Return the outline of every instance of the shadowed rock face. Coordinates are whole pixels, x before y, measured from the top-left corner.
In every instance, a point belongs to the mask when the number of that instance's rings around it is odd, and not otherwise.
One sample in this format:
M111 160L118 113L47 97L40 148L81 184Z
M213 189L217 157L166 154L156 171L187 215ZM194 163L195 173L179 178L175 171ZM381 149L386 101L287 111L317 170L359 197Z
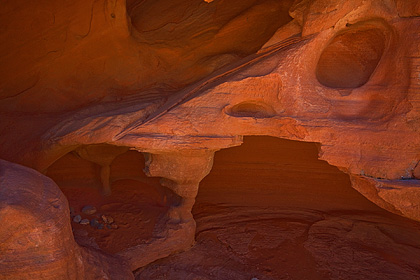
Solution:
M36 113L52 112L56 115L61 112L78 109L93 103L119 101L130 96L146 100L163 98L205 77L215 70L256 52L273 34L278 28L291 20L288 11L293 1L256 0L236 1L219 1L209 4L198 0L158 1L84 1L54 1L46 0L42 2L6 1L3 6L1 24L4 31L0 33L2 44L2 70L0 99L7 99L0 103L1 110L9 112Z
M136 279L251 279L255 276L259 279L416 279L420 276L419 238L420 224L387 212L368 200L352 188L348 175L318 159L316 144L284 140L268 137L245 137L243 146L224 150L216 153L212 171L201 183L193 213L197 224L196 245L190 250L156 262L136 272Z
M85 270L93 278L109 274L111 263L134 270L192 246L195 238L199 241L193 249L179 258L195 258L214 241L229 251L225 254L218 249L211 253L215 264L233 254L239 256L232 274L194 273L191 277L216 279L252 277L244 272L255 256L267 272L255 267L255 275L276 279L293 275L301 279L312 273L320 278L367 275L367 262L379 278L398 279L397 272L409 279L419 278L415 263L417 224L389 214L385 210L420 222L420 72L419 1L340 1L320 0L254 1L149 0L45 1L4 1L0 10L0 70L0 158L13 164L13 184L0 181L7 195L15 188L22 189L21 199L28 202L25 211L34 212L37 232L46 226L39 217L53 210L54 203L39 196L25 196L25 189L43 187L29 182L42 173L53 179L68 199L64 198L53 183L48 185L59 198L59 208L67 209L67 200L76 207L71 213L61 212L55 216L63 231L47 233L40 249L61 251L59 243L48 243L57 236L66 237L68 249L58 267L70 256L77 255L80 248L68 234L70 226L65 217L81 210L86 203L97 208L99 214L116 218L114 228L100 217L72 217L75 240L80 244L98 249L95 254L86 252L82 260L98 268ZM302 142L317 143L318 150L307 150L314 160L295 166L304 174L267 156L251 164L233 149L225 154L244 160L235 162L235 178L215 170L210 175L215 151L241 145L246 135L269 136ZM274 264L285 256L276 253L269 259L264 259L264 253L281 247L297 250L290 258L309 268L302 272L286 260L284 272ZM279 145L290 148L296 160L300 150L273 138L249 138L250 151L266 152L258 143L268 147ZM20 254L14 244L6 254L17 257L0 269L7 271L9 279L25 277L13 270L20 257L32 254L29 246ZM276 239L262 229L271 225L278 229L290 228L286 243L277 239L275 249L263 241ZM137 277L157 278L160 271L151 266L137 273ZM239 243L229 239L232 234L226 227L235 220ZM248 176L260 171L261 188L257 190ZM14 196L5 197L1 211L8 211ZM21 212L22 236L31 237ZM324 235L339 252L335 256L322 239ZM173 273L173 258L169 258L164 273ZM268 214L267 222L261 226L254 218ZM355 263L354 268L343 269L342 259ZM68 279L88 277L73 274L70 261ZM291 211L299 225L283 217ZM247 235L247 223L259 234ZM285 185L277 185L277 173L282 175ZM390 254L378 248L389 243ZM47 203L41 210L32 209L40 203ZM406 259L400 252L407 249L410 253ZM316 157L327 162L318 167ZM305 182L306 173L316 176ZM52 271L51 278L64 278ZM227 204L236 209L231 216ZM95 228L84 228L89 221ZM31 172L16 163L36 170ZM382 236L375 241L370 235ZM108 259L107 253L117 258Z

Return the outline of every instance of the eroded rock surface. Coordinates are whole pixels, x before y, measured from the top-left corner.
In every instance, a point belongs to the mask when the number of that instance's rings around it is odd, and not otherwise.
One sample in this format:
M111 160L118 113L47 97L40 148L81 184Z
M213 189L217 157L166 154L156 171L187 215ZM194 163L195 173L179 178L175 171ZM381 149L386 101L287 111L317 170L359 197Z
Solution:
M342 274L358 276L351 271L341 270L340 257L328 253L317 238L340 224L336 234L346 236L344 243L334 243L337 248L353 243L374 243L369 234L379 234L371 223L387 224L398 223L397 230L381 230L391 233L391 256L378 258L378 278L396 276L396 264L409 268L399 271L408 279L418 272L410 260L399 255L401 248L392 242L405 225L384 214L370 215L364 207L374 207L368 200L361 200L360 193L385 210L420 221L420 164L420 23L418 2L401 0L375 1L286 0L242 1L161 0L21 1L7 0L2 4L0 22L0 71L0 158L32 168L54 179L73 204L96 205L99 209L106 204L117 219L133 218L128 227L141 224L150 218L153 222L135 235L132 231L115 246L115 236L90 236L93 232L75 234L80 244L110 251L134 270L193 245L196 222L191 212L195 202L200 182L210 171L215 151L241 145L245 135L263 135L292 140L318 143L318 157L350 176L353 189L324 188L326 201L306 198L316 196L311 189L299 185L308 197L271 195L262 191L254 198L255 202L274 201L286 207L302 207L308 210L303 215L318 217L297 227L297 241L304 256L317 255L308 264L321 277L341 278ZM146 157L142 167L147 175L161 178L152 183L121 158L126 158L129 149ZM361 209L362 213L347 215L327 212L343 204L349 210ZM229 196L214 192L211 196L233 203L241 199L237 192ZM88 262L99 265L96 271L102 271L103 254L87 255ZM276 181L270 181L261 190L276 192ZM386 263L393 263L387 274L380 274L379 270ZM364 231L370 236L359 239L352 237ZM81 221L89 222L96 217L80 217ZM232 277L246 276L238 269ZM141 206L151 210L139 215ZM270 176L261 169L261 177ZM223 192L214 181L214 189ZM412 235L403 235L410 243ZM310 263L323 267L316 270ZM360 249L354 253L366 256ZM199 244L193 250L202 250Z
M380 208L353 189L348 176L325 162L316 159L317 151L315 144L284 140L267 137L246 137L242 146L216 152L213 171L202 181L193 212L197 224L196 243L190 250L158 261L136 272L136 279L251 279L255 277L260 280L295 279L418 279L420 275L420 224L390 213Z
M69 205L64 195L52 180L33 170L15 164L0 160L0 220L2 225L0 231L0 250L1 254L0 271L0 279L129 279L133 279L133 275L127 265L117 258L90 248L81 247L75 243L70 223Z

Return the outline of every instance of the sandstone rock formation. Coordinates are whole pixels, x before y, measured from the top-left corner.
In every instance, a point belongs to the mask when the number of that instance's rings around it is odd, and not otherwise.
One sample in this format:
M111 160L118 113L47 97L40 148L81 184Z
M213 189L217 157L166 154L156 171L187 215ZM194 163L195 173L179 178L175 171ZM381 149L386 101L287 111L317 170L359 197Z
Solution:
M74 240L69 220L69 206L62 192L52 180L33 170L1 160L0 165L0 219L2 223L0 231L0 250L2 258L0 265L0 279L130 279L134 278L128 267L117 258L107 255L95 250L78 246Z
M156 262L136 271L136 279L253 279L329 279L417 279L419 274L419 224L389 213L372 203L352 188L348 176L325 162L317 160L317 148L315 144L264 137L245 137L243 145L216 153L212 172L201 183L193 213L197 223L196 244L191 250Z
M77 242L112 254L133 271L170 254L189 249L194 243L196 222L192 213L200 183L212 169L214 153L219 150L241 145L245 135L268 136L297 141L318 143L319 157L350 177L352 187L378 206L397 214L420 222L420 17L420 7L417 1L389 0L385 1L275 0L254 1L148 0L46 1L4 1L1 10L0 132L0 158L13 163L2 163L3 168L15 170L13 182L1 181L0 190L6 194L1 211L6 211L17 194L12 190L22 190L21 200L51 204L42 197L24 195L26 189L43 188L43 184L29 184L41 175L15 164L26 166L53 178L72 204L81 207L94 201L103 215L111 213L121 221L119 231L129 234L118 242L117 234L105 229L104 234L79 224L73 224ZM102 253L77 253L79 249L70 234L70 214L65 210L54 216L63 229L56 235L66 240L69 252L49 271L52 278L66 277L53 273L70 256L84 254L92 265L91 276L68 274L68 279L90 277L102 271L101 263L116 264ZM338 234L359 218L354 216L348 220L339 215L323 220L318 228L301 227L309 241L304 245L312 254L325 256L325 248L318 248L316 237L328 228L342 225ZM7 258L12 258L1 269L17 279L23 275L13 270L20 257L1 252ZM32 221L42 230L47 226L40 218L54 210L47 205ZM50 181L48 187L57 197L60 207L67 209L67 201ZM303 205L280 200L278 204L323 211L305 200ZM419 274L416 266L410 263L411 270L404 275L416 278ZM369 223L388 223L388 218L368 218ZM337 270L321 277L341 278ZM45 250L60 247L45 240ZM18 211L19 220L26 228L25 215ZM375 231L362 226L355 233ZM145 178L140 169L148 176L159 177L160 181ZM319 213L308 220L321 222ZM26 211L36 211L30 202ZM23 230L21 234L30 236L30 231ZM359 242L374 242L369 237Z

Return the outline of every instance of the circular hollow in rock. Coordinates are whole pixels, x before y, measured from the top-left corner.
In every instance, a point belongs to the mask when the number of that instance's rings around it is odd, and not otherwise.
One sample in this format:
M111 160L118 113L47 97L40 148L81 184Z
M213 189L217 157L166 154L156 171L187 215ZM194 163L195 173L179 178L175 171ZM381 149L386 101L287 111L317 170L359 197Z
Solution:
M316 76L318 80L322 85L333 88L356 88L365 84L370 78L377 66L384 52L386 39L384 32L378 28L368 28L364 29L354 28L338 35L328 44L322 53L319 59L316 70Z
M234 117L243 117L264 118L268 118L273 117L276 113L272 106L263 102L257 101L245 101L233 106L226 111L227 114Z

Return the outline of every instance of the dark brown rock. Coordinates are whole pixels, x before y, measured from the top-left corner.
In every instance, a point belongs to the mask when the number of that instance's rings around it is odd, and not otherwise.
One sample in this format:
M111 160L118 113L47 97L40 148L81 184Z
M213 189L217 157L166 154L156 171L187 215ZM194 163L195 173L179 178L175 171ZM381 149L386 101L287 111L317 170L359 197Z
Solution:
M77 215L73 218L73 222L78 223L80 223L82 219L80 215Z
M86 205L88 206L84 206L81 211L83 211L81 212L87 215L92 215L96 213L97 211L96 207L95 207L91 205Z

